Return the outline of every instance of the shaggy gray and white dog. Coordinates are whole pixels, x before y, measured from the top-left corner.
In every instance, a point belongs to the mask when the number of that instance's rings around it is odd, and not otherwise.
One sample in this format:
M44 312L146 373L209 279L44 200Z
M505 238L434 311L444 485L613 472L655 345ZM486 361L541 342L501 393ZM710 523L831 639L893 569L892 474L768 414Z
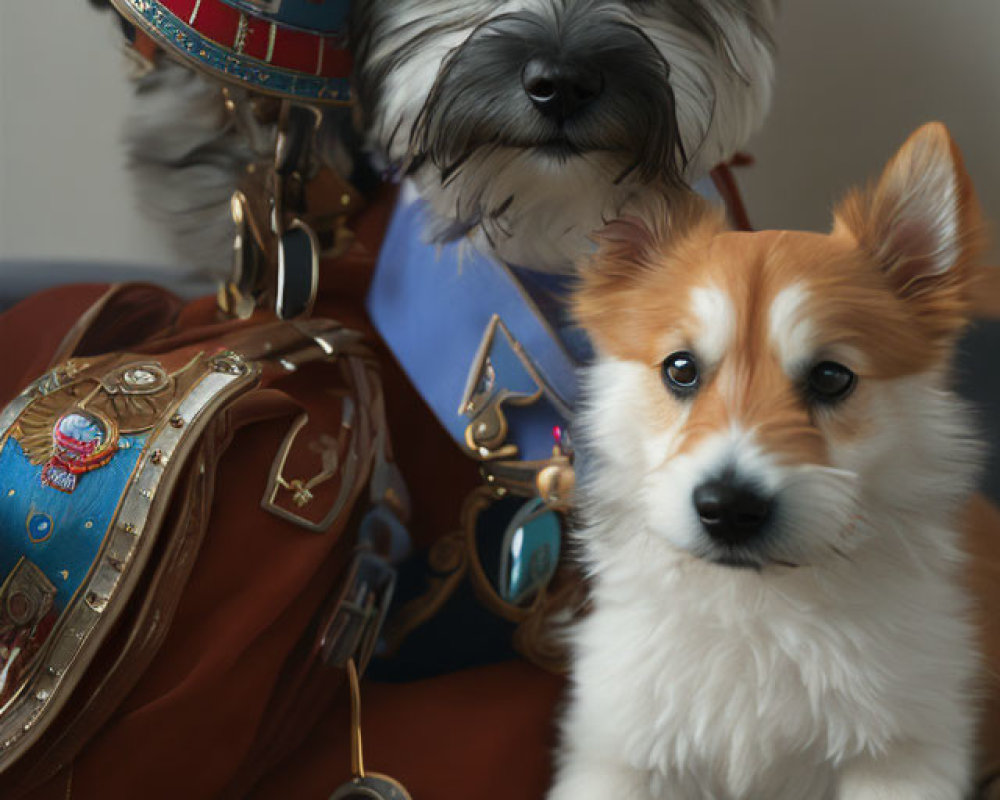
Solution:
M468 234L508 262L543 270L566 271L592 231L645 194L662 194L697 179L743 144L761 121L769 105L773 71L772 29L777 0L356 0L351 21L357 93L371 142L384 158L412 178L437 215L431 238L445 242Z

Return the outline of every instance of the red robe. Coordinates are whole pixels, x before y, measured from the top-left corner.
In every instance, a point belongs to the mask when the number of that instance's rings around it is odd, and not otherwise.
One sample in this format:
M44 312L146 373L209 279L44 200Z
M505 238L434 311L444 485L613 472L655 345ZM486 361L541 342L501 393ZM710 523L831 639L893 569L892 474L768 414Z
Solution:
M162 650L106 726L84 746L74 763L28 796L35 798L71 798L108 800L217 798L255 768L250 749L286 658L303 635L330 587L329 573L319 568L334 544L263 511L259 505L271 464L288 424L271 421L239 434L220 461L207 534ZM363 725L366 767L401 780L417 798L542 799L548 783L554 737L554 711L563 682L525 662L512 661L408 684L363 684ZM478 481L477 468L451 441L387 353L383 352L385 393L395 454L413 497L412 533L419 545L457 528L460 501ZM0 402L4 403L45 370L62 337L107 287L75 286L42 291L0 316L0 352L5 353L0 379ZM350 775L348 695L345 686L302 745L258 783L249 797L325 799ZM372 333L363 311L363 299L392 202L389 194L354 221L358 238L349 254L325 266L315 316L330 317ZM217 321L214 299L206 298L179 308L159 308L160 319L143 306L118 312L133 316L134 324L119 326L133 337L167 322L171 338L212 337ZM134 346L98 335L89 342L93 348L116 349Z

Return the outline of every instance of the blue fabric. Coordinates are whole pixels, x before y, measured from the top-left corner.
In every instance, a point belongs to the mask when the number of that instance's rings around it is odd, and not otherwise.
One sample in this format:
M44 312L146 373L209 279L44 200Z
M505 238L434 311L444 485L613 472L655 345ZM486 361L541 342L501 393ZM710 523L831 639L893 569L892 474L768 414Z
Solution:
M41 475L44 465L32 466L17 440L10 436L0 452L0 576L8 576L23 555L39 567L56 587L55 607L58 612L63 610L93 566L145 444L146 436L123 436L119 442L119 449L108 464L78 477L77 488L70 494L42 484Z
M567 425L567 410L574 406L577 392L575 372L579 364L559 335L559 320L554 324L544 316L509 268L459 242L442 246L425 243L423 236L426 210L421 202L398 205L384 241L368 298L368 308L375 325L418 390L456 442L464 446L464 433L471 419L462 412L461 404L481 345L495 313L508 329L542 382L543 398L532 406L504 406L510 425L509 440L518 446L521 458L531 461L551 456L553 425ZM500 330L496 330L489 353L497 370L497 383L512 391L526 390L533 381Z

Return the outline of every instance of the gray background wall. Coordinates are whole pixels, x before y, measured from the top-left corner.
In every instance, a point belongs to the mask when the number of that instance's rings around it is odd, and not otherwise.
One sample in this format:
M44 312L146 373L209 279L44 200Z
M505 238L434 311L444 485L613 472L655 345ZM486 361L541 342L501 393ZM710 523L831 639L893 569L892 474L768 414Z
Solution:
M88 260L112 260L150 264L170 263L175 259L155 226L137 214L118 141L121 123L130 95L119 37L109 14L97 13L83 0L0 0L0 258L46 257Z
M833 200L849 186L875 174L911 131L924 121L939 119L949 125L959 144L990 219L1000 224L1000 0L784 0L785 10L778 34L780 55L775 103L762 131L747 148L757 157L757 166L741 175L752 219L758 227L826 229Z
M826 228L832 201L849 184L869 177L917 124L936 117L948 123L959 141L990 217L1000 221L1000 0L787 0L778 38L780 50L779 81L773 111L762 133L749 145L758 165L739 174L753 222L760 227ZM118 146L120 121L130 95L115 32L109 16L93 12L83 0L1 0L0 5L0 258L65 258L130 262L153 266L177 263L154 225L137 212Z

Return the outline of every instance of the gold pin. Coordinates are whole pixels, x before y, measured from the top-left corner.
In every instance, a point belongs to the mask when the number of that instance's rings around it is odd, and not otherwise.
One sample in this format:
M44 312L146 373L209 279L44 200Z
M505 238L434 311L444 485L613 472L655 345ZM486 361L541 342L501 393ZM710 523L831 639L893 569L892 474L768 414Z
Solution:
M351 767L352 779L339 787L329 800L358 800L358 798L371 798L371 800L412 800L411 796L403 786L392 778L378 773L366 772L362 752L360 681L354 660L349 658L346 665L351 699Z

